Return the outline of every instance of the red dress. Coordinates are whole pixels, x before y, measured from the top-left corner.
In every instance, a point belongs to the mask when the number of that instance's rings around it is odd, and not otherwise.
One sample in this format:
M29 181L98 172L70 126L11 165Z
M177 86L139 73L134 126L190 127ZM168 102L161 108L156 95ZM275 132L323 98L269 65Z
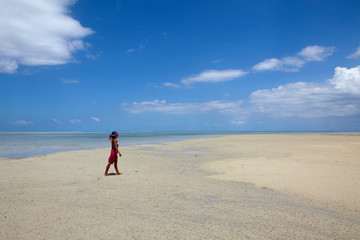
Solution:
M110 163L116 162L118 158L117 157L117 151L114 145L114 142L112 142L112 148L110 156L108 160L109 164ZM119 145L118 143L117 146Z

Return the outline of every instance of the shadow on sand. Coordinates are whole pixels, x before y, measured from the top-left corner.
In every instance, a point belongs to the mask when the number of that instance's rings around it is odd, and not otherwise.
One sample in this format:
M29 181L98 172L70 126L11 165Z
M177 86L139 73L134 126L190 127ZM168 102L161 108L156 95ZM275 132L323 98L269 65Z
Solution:
M119 175L118 175L115 173L108 173L107 177L108 176L120 176L124 174L122 173Z

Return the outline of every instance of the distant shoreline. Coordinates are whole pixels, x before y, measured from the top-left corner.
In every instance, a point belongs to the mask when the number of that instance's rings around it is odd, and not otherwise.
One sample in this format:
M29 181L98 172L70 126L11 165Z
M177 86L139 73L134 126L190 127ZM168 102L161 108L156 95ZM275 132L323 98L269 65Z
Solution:
M176 142L185 140L214 138L226 136L247 135L287 135L285 136L294 135L322 135L353 136L360 135L360 132L120 132L120 147L132 146L146 144L164 144L172 142ZM81 136L89 134L103 134L102 143L98 145L71 147L56 149L45 150L45 152L37 154L35 149L35 153L28 153L26 152L22 155L13 157L9 157L1 151L1 149L6 147L0 145L0 160L9 159L24 159L32 157L38 157L61 152L68 152L86 150L91 150L107 148L109 144L107 140L108 132L6 132L0 132L0 139L3 134L8 134L20 136L22 134L26 134L26 136L37 135L49 135L47 134L70 135L75 134L75 136ZM154 134L153 138L141 139L137 142L135 137L131 137L133 142L126 142L126 139L122 139L123 134ZM28 146L24 144L24 146L18 146L21 148L27 148ZM39 145L37 146L43 149L43 146ZM161 139L156 139L156 137L161 137ZM5 142L3 138L1 142ZM158 136L155 134L161 134Z
M222 133L229 133L231 134L236 133L243 134L247 133L254 134L265 134L270 133L268 134L277 133L295 133L293 134L300 133L359 133L360 135L360 131L118 131L118 133L152 133L197 133L201 134ZM106 134L111 132L111 130L107 131L4 131L0 130L0 134L3 133L10 133L23 134L21 133L30 134L45 134L58 133L71 134L78 133L85 134L90 133L88 134L97 133L102 133Z

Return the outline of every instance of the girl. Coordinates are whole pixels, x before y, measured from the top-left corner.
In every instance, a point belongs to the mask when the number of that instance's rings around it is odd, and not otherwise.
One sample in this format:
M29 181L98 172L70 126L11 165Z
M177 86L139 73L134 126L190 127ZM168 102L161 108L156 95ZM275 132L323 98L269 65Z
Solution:
M119 150L118 148L118 144L119 145L117 140L118 134L116 131L113 131L109 137L110 142L111 140L112 145L111 154L108 160L108 163L106 167L105 176L108 176L108 171L112 163L113 164L114 162L114 165L117 175L119 175L123 174L118 171L117 162L117 154L119 154L120 158L122 155Z

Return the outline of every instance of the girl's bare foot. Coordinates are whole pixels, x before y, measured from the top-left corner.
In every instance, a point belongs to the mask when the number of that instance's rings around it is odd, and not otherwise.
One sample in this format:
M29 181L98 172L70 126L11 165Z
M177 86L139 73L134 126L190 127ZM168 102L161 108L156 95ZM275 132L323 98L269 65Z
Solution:
M118 172L117 175L122 175L123 173Z
M106 173L103 175L108 176L108 174Z

